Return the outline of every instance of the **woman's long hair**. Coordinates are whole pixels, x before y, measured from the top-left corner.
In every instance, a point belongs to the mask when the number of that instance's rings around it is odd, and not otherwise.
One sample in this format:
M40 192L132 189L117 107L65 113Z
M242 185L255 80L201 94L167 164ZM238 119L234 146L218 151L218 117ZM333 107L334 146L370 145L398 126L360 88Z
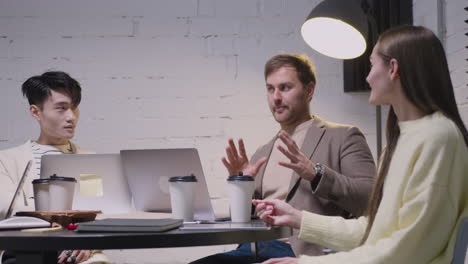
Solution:
M418 26L405 25L389 29L379 36L378 40L379 46L378 55L388 64L392 58L398 62L401 86L404 94L410 102L427 115L439 111L454 122L464 137L465 143L468 147L468 133L459 114L455 98L446 57L442 44L432 31L426 28ZM397 116L391 106L388 115L386 131L387 146L382 154L376 180L370 198L366 214L368 218L367 228L361 243L367 240L382 198L384 183L400 133Z

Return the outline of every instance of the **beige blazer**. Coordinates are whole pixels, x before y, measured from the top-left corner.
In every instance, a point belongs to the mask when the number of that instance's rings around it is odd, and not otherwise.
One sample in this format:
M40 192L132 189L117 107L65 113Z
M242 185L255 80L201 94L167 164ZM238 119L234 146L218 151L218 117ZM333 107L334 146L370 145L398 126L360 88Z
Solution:
M291 170L292 176L286 201L296 208L324 215L339 215L345 217L359 216L364 213L372 187L375 173L375 166L373 158L364 136L357 127L327 122L315 116L311 126L307 131L301 151L315 163L321 163L324 168L324 174L319 182L304 181L298 174ZM297 257L301 254L312 255L323 255L322 248L317 245L301 241L297 239L298 230L294 230L294 236L289 240ZM262 157L269 157L276 137L259 149L252 157L251 162L255 162ZM254 197L262 200L262 184L266 163L260 169L255 179L255 190Z

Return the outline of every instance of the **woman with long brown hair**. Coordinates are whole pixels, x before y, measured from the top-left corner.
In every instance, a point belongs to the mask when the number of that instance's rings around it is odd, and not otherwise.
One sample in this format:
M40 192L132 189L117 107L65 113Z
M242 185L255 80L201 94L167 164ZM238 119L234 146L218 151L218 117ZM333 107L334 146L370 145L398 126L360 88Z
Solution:
M462 219L468 216L468 170L468 132L458 112L446 58L442 45L434 33L424 27L412 26L400 26L388 30L380 36L370 58L372 68L367 78L371 88L369 103L376 105L390 105L386 131L387 145L379 163L377 177L366 215L357 219L348 220L338 217L324 216L297 210L285 203L277 200L254 201L260 218L274 225L287 225L300 230L299 238L335 249L338 253L317 257L303 256L296 258L271 259L264 263L420 263L450 263L458 227ZM285 144L292 147L294 142L286 140Z

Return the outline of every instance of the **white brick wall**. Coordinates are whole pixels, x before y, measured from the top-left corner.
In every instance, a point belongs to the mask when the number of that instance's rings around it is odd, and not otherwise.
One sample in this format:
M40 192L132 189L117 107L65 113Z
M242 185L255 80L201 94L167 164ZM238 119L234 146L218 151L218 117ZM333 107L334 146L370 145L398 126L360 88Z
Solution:
M98 152L117 152L121 149L140 148L194 147L199 150L215 208L218 212L227 212L225 180L226 172L220 161L228 137L244 137L249 153L268 140L278 129L270 114L266 104L263 75L263 66L266 60L278 52L304 53L310 56L317 66L318 84L312 107L313 112L331 121L358 125L366 135L371 148L375 152L375 120L374 107L367 105L367 94L344 94L343 90L341 61L324 57L307 47L302 40L299 31L301 23L319 0L160 0L156 1L142 0L126 1L122 0L78 1L48 0L0 0L0 113L0 149L20 144L27 139L37 137L38 127L28 115L26 99L21 98L20 85L26 78L51 69L67 71L81 82L83 89L82 114L76 140L82 146ZM463 33L467 32L466 15L461 8L467 4L462 0L447 1L447 50L458 101L465 121L468 121L468 104L466 52ZM119 263L180 263L231 247L220 246L200 249L173 249L113 251L109 254ZM437 30L437 2L433 0L415 1L415 22Z
M413 0L414 9L414 24L427 26L435 32L446 32L442 36L438 35L443 40L446 51L448 61L456 98L459 109L465 124L468 125L468 65L467 61L468 57L468 53L466 37L464 34L468 32L468 24L464 22L468 16L464 8L468 6L468 2L461 0ZM445 7L445 13L441 15L437 7L441 5ZM442 20L442 24L438 22L438 18L445 16L446 20Z

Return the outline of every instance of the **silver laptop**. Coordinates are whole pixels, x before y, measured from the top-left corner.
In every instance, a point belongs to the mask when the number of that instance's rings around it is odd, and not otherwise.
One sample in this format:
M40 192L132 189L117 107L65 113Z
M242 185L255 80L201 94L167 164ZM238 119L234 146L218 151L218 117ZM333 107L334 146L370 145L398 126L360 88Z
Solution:
M58 176L74 177L77 181L73 205L73 210L100 210L106 214L112 214L133 212L132 198L127 181L123 173L120 154L62 154L60 155L43 155L41 161L41 178L47 178L54 174Z
M138 150L122 150L121 155L124 171L128 181L131 192L133 194L134 204L137 210L141 211L156 212L171 212L170 196L169 189L169 178L175 176L187 176L192 174L196 176L197 180L197 184L194 216L195 220L214 220L215 217L211 203L206 182L197 149L191 148L186 148L184 149L160 149Z
M17 187L10 203L8 209L4 218L6 219L11 217L12 214L17 200L20 195L21 191L23 188L25 180L26 179L30 169L32 165L32 161L30 159L27 164L19 181Z

